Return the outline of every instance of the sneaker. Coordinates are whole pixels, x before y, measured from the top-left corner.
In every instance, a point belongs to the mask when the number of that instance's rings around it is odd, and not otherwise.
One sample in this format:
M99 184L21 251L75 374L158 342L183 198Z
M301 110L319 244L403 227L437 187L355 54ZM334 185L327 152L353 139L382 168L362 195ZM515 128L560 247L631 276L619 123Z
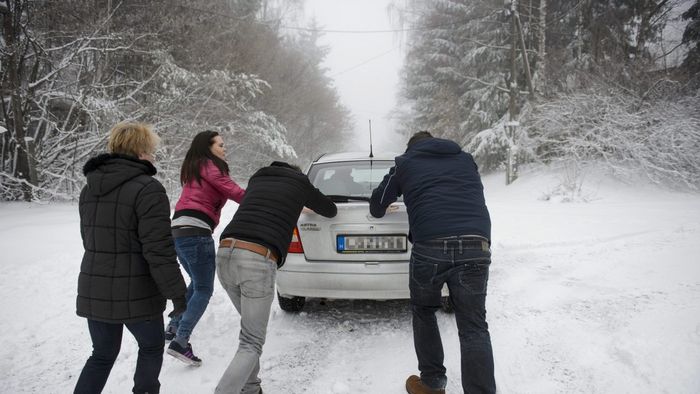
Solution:
M175 338L177 329L173 326L168 326L165 331L165 341L171 341Z
M406 387L407 393L412 394L444 394L446 389L434 389L429 387L422 383L421 378L415 375L411 375L406 381Z
M168 347L166 353L184 362L189 365L196 366L200 366L202 361L194 355L191 344L188 343L186 347L182 347L177 341L172 341Z

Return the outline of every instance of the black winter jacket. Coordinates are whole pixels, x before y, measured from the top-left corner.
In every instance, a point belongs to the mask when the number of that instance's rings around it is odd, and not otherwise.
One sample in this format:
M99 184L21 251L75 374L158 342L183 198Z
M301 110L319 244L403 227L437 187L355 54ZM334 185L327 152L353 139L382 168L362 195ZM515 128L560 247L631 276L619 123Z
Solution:
M399 196L403 195L409 218L410 238L413 242L458 235L478 235L490 240L491 232L490 216L485 202L482 184L477 166L471 155L465 152L453 141L436 138L428 138L412 144L404 154L395 158L395 165L372 194L370 202L370 212L374 217L383 217L386 209Z
M335 204L312 185L307 176L282 162L273 162L270 166L259 169L249 180L245 196L232 220L222 232L221 239L231 237L263 245L274 251L278 258L278 266L281 267L284 262L291 239L301 211L305 206L326 217L335 217L337 210Z
M164 188L153 176L157 171L150 162L125 155L103 154L89 160L84 167L83 171L87 178L87 185L82 189L79 202L81 234L85 251L78 281L77 315L90 319L107 322L122 323L155 319L162 316L167 299L185 297L186 287L177 262L170 227L170 205Z

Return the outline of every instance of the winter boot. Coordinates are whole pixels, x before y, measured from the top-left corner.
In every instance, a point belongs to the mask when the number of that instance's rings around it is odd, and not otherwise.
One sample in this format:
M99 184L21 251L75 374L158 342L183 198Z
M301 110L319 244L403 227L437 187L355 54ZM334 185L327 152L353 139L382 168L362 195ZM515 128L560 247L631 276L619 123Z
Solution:
M429 387L422 383L421 378L415 375L410 375L406 382L406 387L407 393L412 394L445 394L445 389L434 389Z

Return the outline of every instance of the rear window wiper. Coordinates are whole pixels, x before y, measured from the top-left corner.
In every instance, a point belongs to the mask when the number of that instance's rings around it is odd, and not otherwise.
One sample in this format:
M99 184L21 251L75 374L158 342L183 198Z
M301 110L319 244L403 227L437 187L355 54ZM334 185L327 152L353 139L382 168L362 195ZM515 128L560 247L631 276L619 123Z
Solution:
M335 195L327 195L327 197L331 199L334 202L348 202L352 200L357 201L364 201L369 202L371 197L359 196Z

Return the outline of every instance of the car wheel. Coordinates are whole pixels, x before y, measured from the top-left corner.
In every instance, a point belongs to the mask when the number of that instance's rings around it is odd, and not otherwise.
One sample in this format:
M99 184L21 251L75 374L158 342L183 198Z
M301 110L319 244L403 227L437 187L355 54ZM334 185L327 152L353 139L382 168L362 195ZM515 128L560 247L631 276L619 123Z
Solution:
M305 304L305 297L297 297L295 296L290 298L284 297L277 293L278 297L278 302L281 309L287 312L300 312Z
M444 313L454 313L454 309L453 305L449 296L445 297L441 297L441 307Z

